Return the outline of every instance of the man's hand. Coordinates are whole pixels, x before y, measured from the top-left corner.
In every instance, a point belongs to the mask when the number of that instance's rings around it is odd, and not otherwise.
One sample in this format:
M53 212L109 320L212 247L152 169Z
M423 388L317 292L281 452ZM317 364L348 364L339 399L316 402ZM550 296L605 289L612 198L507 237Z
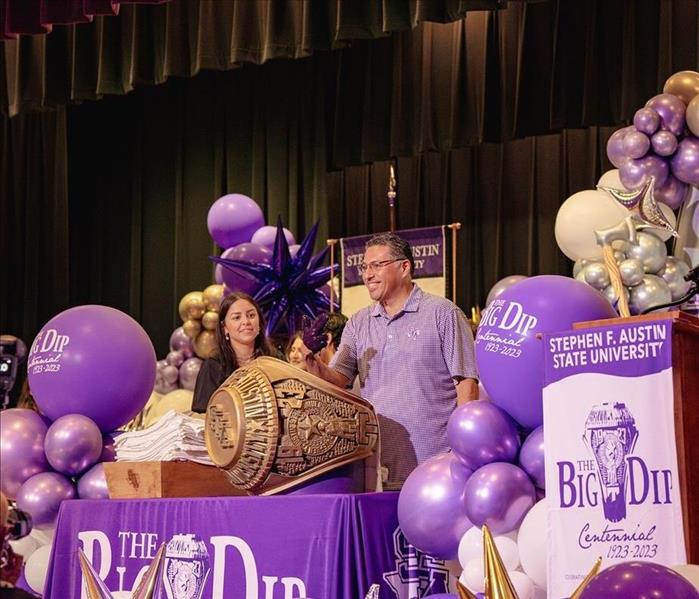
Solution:
M305 328L302 339L305 346L309 349L312 354L315 354L322 350L327 344L327 338L324 330L328 320L328 313L322 313L314 319L310 326Z

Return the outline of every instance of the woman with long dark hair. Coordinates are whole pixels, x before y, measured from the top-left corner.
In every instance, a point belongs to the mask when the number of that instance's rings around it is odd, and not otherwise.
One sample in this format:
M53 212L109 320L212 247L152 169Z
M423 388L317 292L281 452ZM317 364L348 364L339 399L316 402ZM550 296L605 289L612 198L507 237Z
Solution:
M258 305L252 297L242 292L235 292L223 298L219 311L219 325L216 330L217 344L217 354L205 360L198 375L193 397L192 410L196 412L205 412L209 399L215 390L238 368L247 365L259 356L276 356L264 332L265 324L264 317Z

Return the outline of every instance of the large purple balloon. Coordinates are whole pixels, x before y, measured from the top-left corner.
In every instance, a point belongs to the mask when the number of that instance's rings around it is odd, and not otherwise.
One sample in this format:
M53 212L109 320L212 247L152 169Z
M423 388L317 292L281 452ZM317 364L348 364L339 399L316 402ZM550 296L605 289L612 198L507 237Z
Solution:
M103 464L97 463L79 478L77 487L79 499L109 499L109 492Z
M494 462L513 462L517 456L520 445L520 441L514 421L506 412L494 404L486 401L472 401L456 408L448 420L447 435L450 446L457 457L471 470L475 470L486 464Z
M619 167L619 176L622 183L627 190L636 190L643 186L647 180L651 176L655 178L655 185L659 187L665 184L669 174L669 166L666 160L651 153L637 160L628 160Z
M466 483L464 493L467 517L475 525L481 527L486 524L494 534L503 534L516 529L521 523L524 517L534 504L536 500L535 488L528 476L523 470L513 464L498 462L484 466L473 473Z
M620 168L622 164L629 159L624 148L624 139L628 133L636 130L633 125L615 131L610 137L607 143L607 154L610 161L616 168Z
M247 196L240 194L227 194L215 201L209 210L207 218L207 224L210 235L219 247L226 249L242 243L250 241L255 231L264 225L264 215L256 202Z
M238 270L231 270L218 263L215 268L215 279L232 291L241 291L250 295L254 295L260 288L262 283L251 275ZM237 260L254 264L262 264L271 265L273 254L267 247L254 243L244 243L226 250L221 254L221 258Z
M683 133L685 126L685 117L686 105L676 96L672 94L659 94L647 101L646 107L651 108L657 112L660 117L660 124L662 129L668 130L675 135L679 136Z
M614 565L602 571L591 580L580 596L581 599L699 599L699 591L686 579L666 566L655 563L636 561L629 561Z
M40 529L45 528L51 528L54 524L61 502L65 499L73 499L76 495L76 491L72 482L63 475L53 472L45 472L36 475L27 480L20 488L17 495L17 506L31 515L33 526Z
M182 325L174 330L170 337L169 344L170 350L182 352L185 358L191 358L194 354L192 339L185 334Z
M103 449L103 439L100 430L92 420L80 414L69 414L59 418L49 427L44 444L47 459L53 468L60 473L72 476L82 473L98 461Z
M82 414L94 420L103 432L114 430L134 417L146 404L154 385L156 365L155 351L147 334L137 322L125 313L110 307L95 305L87 305L69 309L52 318L41 330L32 344L28 365L29 382L36 401L41 411L53 420L67 414Z
M252 242L265 247L271 250L274 248L277 231L277 227L269 225L260 228L255 232L252 238ZM283 228L284 235L289 246L296 244L293 234L287 229Z
M604 296L590 286L570 278L553 275L542 275L519 282L507 290L484 311L476 337L476 356L481 379L492 401L501 407L525 428L535 428L543 423L542 391L543 379L543 342L537 334L570 329L575 322L616 317L616 313Z
M8 409L0 412L0 489L9 499L14 499L21 485L31 477L39 473L51 469L44 455L44 441L47 430L47 426L41 416L32 410L24 409Z
M196 381L203 362L201 359L194 357L185 361L180 368L179 373L179 379L181 387L188 390L193 391L195 387Z
M688 136L679 143L677 150L671 161L672 174L678 179L683 182L692 185L699 185L699 138L692 136Z
M457 556L458 545L461 537L472 525L465 514L464 493L465 484L471 473L452 453L444 453L429 459L420 465L409 475L401 490L398 503L398 521L408 541L422 551L443 559L453 559Z
M520 466L529 476L538 489L545 489L545 470L544 447L544 439L543 426L540 426L530 433L522 446L519 457L519 462Z
M657 112L650 108L645 107L640 109L635 113L633 123L636 129L648 135L652 135L657 131L660 126L660 118Z

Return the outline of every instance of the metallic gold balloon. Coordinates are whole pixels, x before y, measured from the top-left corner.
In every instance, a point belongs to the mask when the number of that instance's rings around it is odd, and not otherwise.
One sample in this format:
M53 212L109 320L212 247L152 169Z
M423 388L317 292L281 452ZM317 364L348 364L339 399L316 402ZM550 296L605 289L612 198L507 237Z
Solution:
M87 599L112 599L112 595L104 583L100 578L91 563L87 558L80 547L78 550L78 557L83 576L83 581Z
M489 599L518 599L518 596L505 568L491 533L487 525L483 525L483 532L484 555L485 577L485 596Z
M179 314L183 321L190 319L198 320L202 317L205 311L205 305L203 293L196 291L192 291L183 296L179 304Z
M195 339L201 331L202 326L200 320L186 320L183 324L183 330L186 336L191 339Z
M194 347L196 355L201 358L204 359L211 357L216 351L217 346L216 335L211 331L207 330L203 330L196 338L194 341Z
M203 315L201 323L205 329L211 331L215 331L218 325L219 319L218 312L214 311L208 311Z
M687 108L686 115L686 119L687 125L690 130L695 136L699 136L699 95L697 95L689 104Z
M598 573L601 567L602 562L602 558L600 556L595 562L589 573L586 576L570 597L570 599L579 599L583 592L590 582Z
M166 545L162 543L151 563L141 580L138 586L133 592L132 599L153 599L155 588L161 573L163 559Z
M224 295L225 289L224 285L220 284L215 284L207 287L203 292L203 295L206 311L213 311L217 312Z
M693 98L699 94L699 72L687 70L678 72L672 75L665 83L663 89L663 93L672 94L679 97L685 104L689 104Z

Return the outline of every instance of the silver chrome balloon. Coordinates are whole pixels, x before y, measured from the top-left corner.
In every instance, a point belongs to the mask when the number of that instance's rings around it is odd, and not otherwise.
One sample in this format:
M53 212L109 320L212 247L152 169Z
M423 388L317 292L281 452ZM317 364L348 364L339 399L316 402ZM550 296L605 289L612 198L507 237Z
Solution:
M630 289L630 295L629 306L632 314L639 314L652 307L662 305L671 301L672 294L668 285L661 277L647 273L640 284Z
M608 285L602 292L612 306L616 309L619 299L619 298L614 289L613 285ZM629 294L630 296L628 289L624 287L623 292L628 302Z
M587 284L600 291L606 288L611 283L609 272L605 264L598 262L594 262L585 266L583 270L584 279Z
M626 256L624 252L620 250L614 250L614 256L617 263L618 264L619 264L624 260L626 259Z
M616 251L622 252L626 256L631 247L632 243L626 240L614 240L612 243L612 248Z
M641 260L645 273L656 273L664 267L667 256L667 249L663 241L652 233L646 232L638 232L636 243L631 245L626 254L629 258L635 258Z
M683 278L689 273L690 268L687 263L673 256L669 256L666 261L665 268L659 275L669 286L672 296L672 300L674 301L686 295L692 285Z
M582 259L575 261L573 269L573 277L576 278L579 273L586 265L590 263L590 260L585 259Z
M632 287L641 283L645 274L643 262L637 258L627 258L619 264L619 268L622 280L625 286Z

